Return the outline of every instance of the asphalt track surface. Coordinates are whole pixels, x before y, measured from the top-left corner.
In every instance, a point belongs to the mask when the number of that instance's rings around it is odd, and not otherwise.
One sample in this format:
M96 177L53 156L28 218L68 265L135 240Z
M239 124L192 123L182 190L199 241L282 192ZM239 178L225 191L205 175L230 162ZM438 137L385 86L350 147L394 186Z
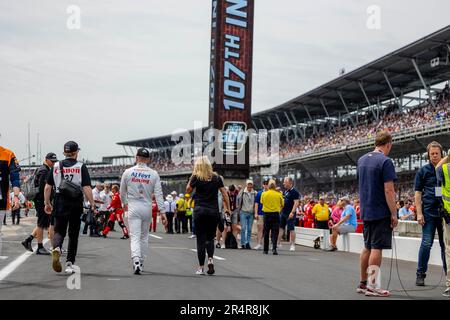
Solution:
M297 246L295 252L289 252L287 243L280 249L279 256L263 255L262 251L244 250L216 249L215 258L216 275L211 276L199 276L194 274L197 260L195 239L189 239L187 234L168 235L159 230L149 240L149 255L143 275L132 275L129 240L121 240L120 228L116 226L116 232L111 232L108 238L91 238L80 234L79 249L76 263L80 268L80 289L68 289L67 284L68 276L63 273L55 273L51 268L51 258L26 252L20 243L34 226L35 218L24 218L19 226L3 226L3 245L0 256L0 300L46 299L144 299L185 300L209 299L226 300L249 300L346 299L410 299L401 289L394 260L390 287L392 294L391 298L372 298L356 293L355 288L358 283L359 263L359 255L342 252L330 253L305 247ZM423 288L414 287L416 263L399 261L399 270L402 281L410 296L417 299L446 299L441 295L444 290L445 279L441 268L437 266L430 266L426 280L427 286ZM384 259L382 269L382 283L385 288L389 277L390 259ZM6 270L11 272L5 276ZM18 266L12 268L12 263Z

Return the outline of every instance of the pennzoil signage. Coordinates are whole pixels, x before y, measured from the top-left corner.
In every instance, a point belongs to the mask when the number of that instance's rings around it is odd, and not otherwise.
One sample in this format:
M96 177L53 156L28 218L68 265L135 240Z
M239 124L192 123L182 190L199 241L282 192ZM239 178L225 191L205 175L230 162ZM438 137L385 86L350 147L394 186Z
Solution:
M224 156L238 156L240 152L246 152L246 164L240 165L226 163L222 165L218 165L216 169L231 169L239 171L248 171L248 144L244 141L240 140L243 136L239 133L245 128L244 132L250 127L251 119L252 60L253 44L254 0L212 0L212 20L210 70L209 124L209 126L223 131L220 149L224 152ZM238 139L232 144L233 139Z

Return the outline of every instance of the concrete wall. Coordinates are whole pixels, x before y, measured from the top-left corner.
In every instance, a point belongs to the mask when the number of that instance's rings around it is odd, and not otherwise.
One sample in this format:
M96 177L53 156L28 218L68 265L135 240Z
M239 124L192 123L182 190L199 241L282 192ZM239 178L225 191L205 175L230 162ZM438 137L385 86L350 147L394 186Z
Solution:
M395 249L396 251L398 260L417 262L418 258L418 254L421 242L421 238L404 237L400 236L395 236L395 241L393 241L393 250L383 250L383 257L391 258L394 249L394 259L395 257ZM329 232L321 230L296 227L296 244L310 247L314 246L313 238L321 237L321 248L327 247L329 242L328 243ZM337 243L338 250L341 251L350 252L359 254L362 250L364 246L363 235L356 233L351 233L339 237ZM429 263L433 265L442 265L439 242L436 238L432 247Z

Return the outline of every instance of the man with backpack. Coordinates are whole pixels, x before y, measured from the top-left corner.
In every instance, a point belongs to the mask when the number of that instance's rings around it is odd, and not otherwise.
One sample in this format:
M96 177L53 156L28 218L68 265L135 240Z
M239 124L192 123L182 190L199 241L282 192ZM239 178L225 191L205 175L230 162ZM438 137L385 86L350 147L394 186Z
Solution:
M60 260L62 244L67 233L69 237L68 250L66 261L65 273L70 274L74 273L76 269L74 265L78 247L78 240L83 209L83 194L85 195L90 204L91 210L96 214L98 213L92 193L90 176L86 165L77 160L79 151L78 143L69 140L64 146L64 151L65 159L55 164L48 176L46 185L44 191L45 212L49 215L53 212L55 218L55 232L53 240L52 263L53 270L56 272L61 272L62 268ZM50 197L53 188L55 190L54 211L53 206L50 202Z
M38 188L38 191L33 200L34 200L37 218L37 225L29 236L22 243L26 250L33 252L32 245L31 245L34 238L36 238L38 243L36 254L41 255L49 255L50 253L44 248L43 243L43 230L50 228L50 216L45 213L44 206L44 190L49 172L56 162L58 161L55 153L50 152L46 156L43 165L40 166L35 173L32 181L33 187Z

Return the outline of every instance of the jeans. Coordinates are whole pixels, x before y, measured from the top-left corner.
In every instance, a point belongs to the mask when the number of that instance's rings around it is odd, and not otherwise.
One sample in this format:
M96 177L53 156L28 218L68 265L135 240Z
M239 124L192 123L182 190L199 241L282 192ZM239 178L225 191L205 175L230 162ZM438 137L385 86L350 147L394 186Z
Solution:
M442 218L425 217L425 223L422 228L422 232L423 232L421 245L419 251L418 265L417 274L425 274L427 271L430 254L431 249L434 241L436 231L437 229L441 250L441 254L443 263L443 267L446 272L447 268L445 258L445 246L443 234L443 225Z
M244 246L251 243L251 239L253 222L254 218L253 214L251 212L241 211L240 215L241 227L241 245Z

